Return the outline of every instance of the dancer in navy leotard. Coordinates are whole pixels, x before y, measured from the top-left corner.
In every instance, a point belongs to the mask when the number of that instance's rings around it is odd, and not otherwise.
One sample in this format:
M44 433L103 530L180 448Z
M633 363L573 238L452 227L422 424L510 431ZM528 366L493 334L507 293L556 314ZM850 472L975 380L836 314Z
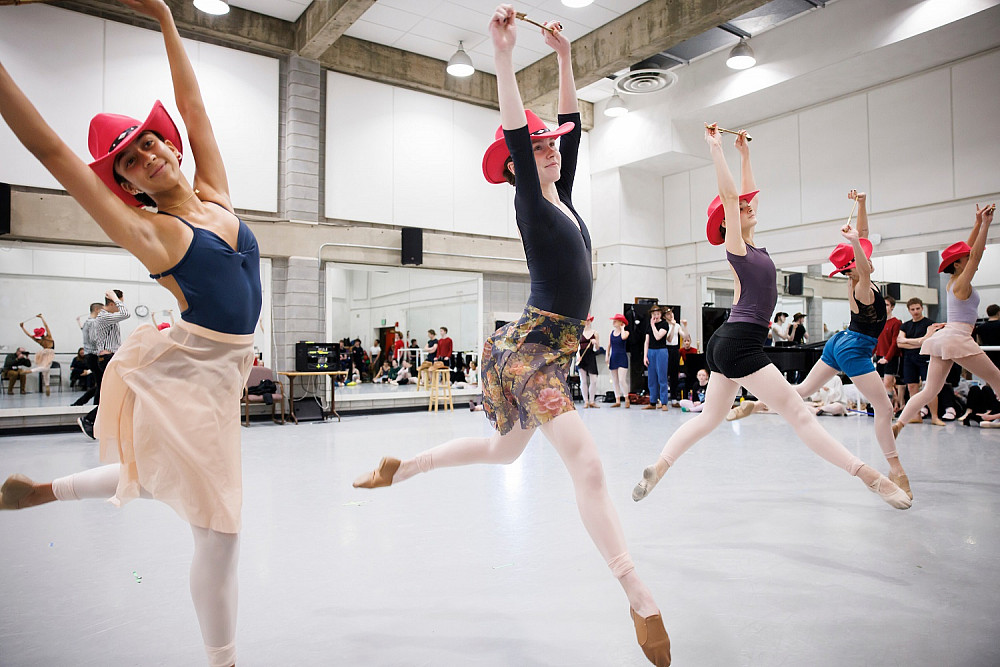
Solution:
M625 408L629 408L628 359L626 348L626 343L631 333L624 328L629 322L623 314L617 314L612 318L613 330L609 338L609 347L606 356L611 375L615 397L615 403L610 407L620 407L623 399Z
M119 506L141 495L164 501L192 526L195 548L190 574L191 591L210 667L225 667L236 662L237 569L242 502L239 401L252 361L253 336L261 306L258 247L252 232L233 212L225 169L195 76L167 5L161 0L122 0L125 4L155 19L162 29L178 108L183 119L196 168L193 186L179 170L184 142L162 103L156 102L146 121L113 114L98 114L91 123L89 147L95 160L88 167L50 128L0 65L0 112L19 140L33 153L118 245L135 255L182 306L182 318L164 334L151 325L141 325L118 351L105 371L95 429L104 466L39 484L22 475L11 475L0 491L0 509L20 509L58 500L103 498ZM156 207L158 214L141 209L141 205ZM154 662L151 655L138 662Z
M368 488L389 486L436 468L484 463L512 463L522 454L536 428L542 431L564 461L573 481L578 508L586 529L629 599L637 638L648 659L656 665L670 664L669 641L653 596L636 574L607 486L595 441L574 409L566 378L590 304L592 287L590 234L572 205L572 189L581 132L569 43L557 26L543 32L544 39L556 52L559 65L559 128L554 131L522 106L511 55L516 41L515 12L511 5L501 5L493 14L489 29L494 44L501 126L482 163L487 180L494 183L511 182L515 187L515 210L531 277L531 294L521 318L496 331L485 344L482 368L484 409L498 431L491 438L461 438L445 443L406 461L385 457L376 470L359 477L354 486Z
M719 133L715 126L707 126L705 136L715 164L720 195L710 206L707 230L709 241L716 245L725 244L727 257L735 276L735 297L729 320L713 334L706 347L706 358L711 372L703 410L698 416L684 423L669 439L655 463L645 468L642 479L633 490L633 500L644 499L680 456L722 422L742 385L784 417L803 441L821 457L863 480L868 487L894 508L905 509L911 505L910 497L895 484L852 454L824 430L799 396L770 361L763 349L769 328L769 318L777 301L776 269L766 250L754 245L757 193L750 165L749 150L745 132L739 134L736 145L741 154L742 188L745 194L739 195L725 159Z

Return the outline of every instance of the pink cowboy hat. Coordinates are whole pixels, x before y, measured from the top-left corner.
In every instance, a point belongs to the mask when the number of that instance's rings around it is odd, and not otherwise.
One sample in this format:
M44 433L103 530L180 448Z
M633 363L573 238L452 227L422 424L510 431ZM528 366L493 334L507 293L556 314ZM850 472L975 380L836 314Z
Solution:
M115 159L129 144L131 140L140 136L143 132L152 131L171 142L179 152L183 151L181 136L176 126L161 102L157 99L145 121L141 122L134 118L122 115L105 113L98 114L91 120L89 132L88 147L95 160L89 165L112 192L127 204L138 207L143 205L138 199L122 189L115 179L114 168Z
M482 165L484 175L487 181L494 184L506 182L504 176L504 165L510 154L506 144L502 126L499 126L495 134L495 140L487 149L484 155ZM544 137L559 137L575 129L575 123L571 122L564 123L554 130L547 127L543 121L530 110L525 110L528 130L532 138Z

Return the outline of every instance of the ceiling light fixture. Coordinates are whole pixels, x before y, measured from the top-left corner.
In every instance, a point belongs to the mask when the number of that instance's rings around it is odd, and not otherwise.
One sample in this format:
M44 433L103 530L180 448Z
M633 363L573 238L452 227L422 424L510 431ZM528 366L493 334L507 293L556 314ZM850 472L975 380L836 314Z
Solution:
M457 77L467 77L472 75L475 71L471 58L464 50L462 41L460 41L458 49L453 56L449 59L446 70L449 75Z
M622 99L616 91L610 99L605 107L604 112L605 115L611 117L617 117L622 116L628 113L628 109Z
M743 70L753 67L756 63L756 59L753 51L745 39L741 39L737 45L731 50L726 63L729 68L739 70Z
M230 12L230 8L228 2L225 0L194 0L193 5L201 11L213 15L224 15Z
M572 8L579 8L587 6L592 4L593 0L562 0L562 5Z

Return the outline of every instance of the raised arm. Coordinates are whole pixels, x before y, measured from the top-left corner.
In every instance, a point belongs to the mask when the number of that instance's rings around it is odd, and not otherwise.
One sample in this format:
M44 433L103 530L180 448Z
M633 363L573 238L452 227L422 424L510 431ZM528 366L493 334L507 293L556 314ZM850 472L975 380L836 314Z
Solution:
M871 281L871 266L860 243L860 230L853 228L847 223L841 230L842 235L853 247L855 262L855 270L860 278L854 287L854 297L856 301L865 305L871 305L875 298Z
M725 246L728 252L741 256L746 255L746 246L742 236L741 222L739 204L739 195L724 155L721 142L721 134L714 124L706 127L705 134L705 140L709 145L716 172L720 199L724 207L726 224Z
M33 342L37 342L35 338L32 334L28 332L24 325L24 322L20 322L19 325L22 330L26 336L28 336Z
M113 242L132 253L145 264L156 259L151 250L159 245L139 211L127 205L108 189L100 179L55 133L15 83L4 67L0 64L0 114L20 142L30 151L97 223Z
M196 169L193 187L200 192L201 199L214 201L231 209L228 180L220 151L207 113L194 70L184 48L169 8L163 0L120 0L123 4L154 19L160 24L170 68L176 104L187 130L190 152L196 164Z
M952 290L957 298L964 300L970 297L972 290L971 282L974 277L983 256L990 226L993 220L995 209L995 204L991 204L981 208L977 205L976 220L973 232L974 238L970 236L971 251L968 262L961 274L954 279Z
M740 130L736 140L735 145L741 157L741 193L747 193L757 190L756 184L751 165L749 149L749 143L746 138L747 134L746 130ZM754 198L749 204L756 210L758 196Z
M493 42L495 67L502 127L507 131L523 127L528 124L517 82L512 57L512 53L516 40L515 11L510 4L502 4L497 7L490 20L489 31Z
M848 198L857 202L857 230L859 238L869 238L869 227L866 206L866 193L857 191L852 189L848 194Z
M558 114L567 114L578 113L579 109L571 55L571 42L561 33L562 27L558 22L548 22L544 25L551 27L552 31L542 29L543 40L556 52L559 72L559 87Z
M45 328L47 336L51 337L52 334L51 329L40 312L37 316L41 321L43 326Z

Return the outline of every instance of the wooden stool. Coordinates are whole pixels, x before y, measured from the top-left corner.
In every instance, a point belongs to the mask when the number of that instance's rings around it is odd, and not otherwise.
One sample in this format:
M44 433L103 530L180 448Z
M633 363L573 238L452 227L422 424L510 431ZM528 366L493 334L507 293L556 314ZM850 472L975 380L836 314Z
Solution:
M428 410L438 411L439 404L444 403L445 407L450 410L454 410L451 388L450 375L451 371L447 368L439 368L426 371L430 374L430 390L431 390Z
M431 368L425 368L427 369L417 370L418 374L416 386L419 391L422 386L429 389L431 386Z

